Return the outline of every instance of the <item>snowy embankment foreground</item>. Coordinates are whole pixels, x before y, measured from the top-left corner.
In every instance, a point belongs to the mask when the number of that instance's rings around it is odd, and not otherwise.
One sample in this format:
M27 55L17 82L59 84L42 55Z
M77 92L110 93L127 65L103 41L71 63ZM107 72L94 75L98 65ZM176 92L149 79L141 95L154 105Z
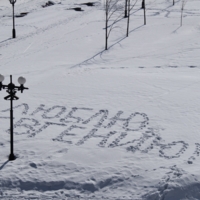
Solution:
M46 4L46 0L18 0L15 6L16 16L26 13L23 17L16 17L16 29L17 39L11 39L12 27L12 8L7 0L0 0L0 73L5 75L4 85L9 83L9 75L13 74L13 82L17 84L17 77L24 76L27 80L25 86L30 88L22 94L18 92L19 100L14 102L14 152L18 158L14 161L8 163L8 157L10 149L9 124L9 102L3 99L7 94L5 90L0 91L0 199L105 199L114 200L118 199L143 200L173 200L200 199L200 97L200 0L188 1L185 7L182 27L180 27L180 15L181 1L176 2L172 7L172 0L153 0L147 1L147 25L143 27L143 14L140 1L132 11L129 37L125 39L126 19L121 19L118 23L119 28L112 32L109 39L109 50L104 52L104 14L102 8L101 1L96 1L94 6L79 5L84 11L78 12L71 10L79 4L88 2L83 0L56 0L52 6L41 7Z

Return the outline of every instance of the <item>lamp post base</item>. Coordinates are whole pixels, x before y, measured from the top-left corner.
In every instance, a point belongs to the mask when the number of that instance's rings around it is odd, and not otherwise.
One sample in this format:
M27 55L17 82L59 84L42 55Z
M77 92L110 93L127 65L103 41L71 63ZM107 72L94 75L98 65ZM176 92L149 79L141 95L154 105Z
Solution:
M13 38L16 38L16 33L15 29L12 29L12 34Z
M9 157L10 162L11 161L16 159L15 155L14 154L10 154Z

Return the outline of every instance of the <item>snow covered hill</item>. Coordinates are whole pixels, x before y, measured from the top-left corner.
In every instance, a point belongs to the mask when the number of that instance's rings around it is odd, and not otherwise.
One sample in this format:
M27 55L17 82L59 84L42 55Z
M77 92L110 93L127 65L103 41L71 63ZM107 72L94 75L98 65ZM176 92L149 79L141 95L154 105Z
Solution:
M200 200L200 194L200 124L200 95L199 91L200 81L200 22L200 0L191 0L186 3L183 14L183 26L179 27L182 1L176 1L174 7L171 0L146 0L147 25L143 26L143 11L139 0L131 12L130 35L126 37L126 18L121 18L117 24L120 28L112 30L109 40L109 49L104 52L105 22L102 0L94 1L94 6L83 5L88 2L84 0L59 0L53 1L54 5L48 6L46 0L18 0L15 5L16 25L16 39L12 39L12 7L8 0L0 0L0 73L5 76L4 84L9 84L9 76L13 74L13 82L17 84L18 76L24 76L27 80L25 86L30 88L22 94L18 92L19 100L14 102L14 152L17 157L16 161L7 161L10 149L9 124L9 102L3 99L7 94L5 90L0 91L0 199L60 199L75 200L82 199L101 200L105 199L112 200L122 199L129 200ZM82 11L78 12L71 8L80 7Z

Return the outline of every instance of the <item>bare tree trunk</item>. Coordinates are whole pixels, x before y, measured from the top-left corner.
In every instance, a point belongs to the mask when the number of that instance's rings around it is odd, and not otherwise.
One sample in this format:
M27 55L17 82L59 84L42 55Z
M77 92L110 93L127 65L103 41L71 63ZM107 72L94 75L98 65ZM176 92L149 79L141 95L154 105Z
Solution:
M182 26L183 22L183 14L184 8L187 2L187 0L182 0L181 13L181 17L180 26Z
M127 22L127 26L126 37L130 36L129 35L129 31L130 19L130 13L134 6L136 5L137 1L138 0L135 0L135 4L134 2L131 6L131 3L134 1L129 0L127 2L127 9L128 15Z
M146 25L146 9L145 0L143 0L144 4L143 6L144 14L144 25Z
M105 50L109 49L108 48L108 26L107 28L108 24L108 20L106 18L105 31Z
M173 0L173 7L175 4L175 0Z
M180 26L182 26L182 22L183 14L183 9L181 9L181 17Z
M129 29L130 15L130 0L128 0L128 13L127 26L127 30L126 37L130 36L129 35Z
M109 49L108 48L108 16L109 10L108 12L109 6L108 8L109 4L108 0L106 0L105 9L105 13L106 17L105 22L105 50Z

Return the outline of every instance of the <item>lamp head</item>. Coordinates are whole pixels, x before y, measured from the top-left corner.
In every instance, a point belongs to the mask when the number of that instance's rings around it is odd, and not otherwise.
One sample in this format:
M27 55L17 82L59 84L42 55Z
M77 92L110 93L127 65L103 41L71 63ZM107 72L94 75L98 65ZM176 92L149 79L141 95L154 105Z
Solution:
M9 0L11 4L15 4L16 2L16 0Z
M18 80L19 84L22 85L26 82L26 79L23 77L19 77Z
M4 76L0 74L0 82L3 82L4 78Z

